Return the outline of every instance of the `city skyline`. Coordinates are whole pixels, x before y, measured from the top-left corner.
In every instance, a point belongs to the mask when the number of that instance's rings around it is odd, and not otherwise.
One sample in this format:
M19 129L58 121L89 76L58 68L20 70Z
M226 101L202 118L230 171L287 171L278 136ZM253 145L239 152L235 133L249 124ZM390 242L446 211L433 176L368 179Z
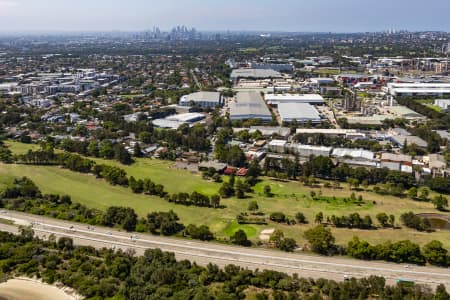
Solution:
M334 1L328 0L320 0L313 2L287 0L281 3L271 0L250 0L244 1L230 0L226 2L191 0L181 2L172 0L154 2L156 1L131 0L125 3L117 0L79 1L70 1L42 0L38 1L24 0L0 0L0 32L48 32L93 31L141 31L150 29L156 25L165 31L179 24L184 24L188 27L194 27L202 31L274 31L307 32L369 32L382 31L392 28L399 30L422 31L432 30L449 31L450 23L446 15L450 8L450 3L443 0L430 0L425 7L422 1L414 0L408 2L407 11L404 2L381 0L367 7L353 0Z

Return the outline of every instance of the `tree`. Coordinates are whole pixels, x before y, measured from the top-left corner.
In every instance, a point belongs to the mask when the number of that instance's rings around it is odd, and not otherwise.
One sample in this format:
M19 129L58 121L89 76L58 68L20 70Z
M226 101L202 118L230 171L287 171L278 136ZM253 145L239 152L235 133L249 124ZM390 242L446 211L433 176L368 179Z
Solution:
M425 245L423 248L423 254L428 263L434 265L446 267L450 262L450 257L446 254L448 254L448 252L444 247L443 249L443 245L440 241L434 240Z
M70 251L74 249L73 240L70 238L66 237L62 237L58 239L57 244L58 249L68 251Z
M376 215L376 217L378 221L382 227L386 227L388 223L389 219L389 216L385 213L380 213Z
M270 185L265 185L264 188L264 195L267 197L272 197L273 195L271 191L271 189Z
M277 229L271 234L269 241L272 243L278 248L282 239L284 239L284 234L281 230Z
M132 158L130 154L125 148L124 146L120 144L116 144L113 149L114 149L114 158L123 164L128 165L132 163L133 162Z
M251 201L250 201L248 205L248 210L252 212L256 212L259 208L257 201L253 201L255 200Z
M212 195L210 199L211 206L214 208L218 208L220 205L220 195L216 194L214 195Z
M352 190L352 188L358 189L357 188L359 187L360 183L358 179L353 178L349 178L348 177L347 182L349 186L349 189Z
M234 194L235 193L233 185L228 182L224 182L219 190L219 193L221 197L226 198L232 197Z
M414 199L417 197L418 191L416 187L411 187L408 191L408 197Z
M294 251L297 246L296 242L294 239L290 238L285 238L280 241L278 248L283 251L290 252Z
M436 287L436 290L435 295L433 299L434 300L450 300L450 296L446 290L445 286L442 284L441 284Z
M284 213L280 212L275 212L270 214L270 220L278 223L282 223L286 222L286 217Z
M248 246L250 245L250 241L249 241L245 232L241 229L239 229L239 230L235 232L233 236L231 238L231 242L238 245L244 246Z
M430 191L427 187L423 187L418 190L419 198L423 201L427 201L428 199L429 193L430 195Z
M315 227L306 231L305 231L304 235L307 240L311 246L312 251L322 254L328 254L334 247L335 238L333 236L330 229L326 228L322 225L319 225Z
M299 212L297 214L296 212L295 218L297 222L303 224L307 224L308 222L305 215L303 213Z
M134 149L133 147L133 152L135 157L141 157L142 155L142 151L140 146L138 142L135 142Z
M245 187L241 180L237 180L235 186L235 193L237 198L241 199L245 198Z
M389 222L392 228L393 227L395 226L395 216L391 214L389 217Z
M204 241L209 241L214 239L214 235L213 234L210 230L208 226L202 225L198 227L194 225L190 224L192 225L187 226L186 230L186 234L190 235L193 239L198 239Z
M448 206L448 201L446 197L443 197L443 195L438 195L440 196L435 196L432 201L437 210L444 211Z
M324 217L322 212L320 212L316 214L315 219L315 223L317 223L321 224L323 221L323 219Z

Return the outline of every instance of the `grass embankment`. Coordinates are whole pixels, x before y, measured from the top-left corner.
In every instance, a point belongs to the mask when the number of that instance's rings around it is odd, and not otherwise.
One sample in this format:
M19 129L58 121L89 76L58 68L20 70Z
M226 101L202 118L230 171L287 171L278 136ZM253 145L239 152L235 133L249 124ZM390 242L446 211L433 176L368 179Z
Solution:
M316 224L313 223L315 214L322 211L326 217L334 214L339 216L357 212L362 216L369 214L376 223L376 214L383 212L395 215L398 224L401 213L412 211L416 213L436 212L432 204L388 196L381 196L368 191L355 191L357 196L362 195L365 204L360 205L342 200L349 197L351 192L345 183L341 189L314 188L306 187L297 182L281 182L266 178L254 187L255 192L250 199L222 199L222 203L227 208L214 210L210 208L189 207L171 204L158 197L134 194L128 189L111 185L90 175L80 174L57 167L0 164L0 189L14 177L27 176L35 182L44 193L69 194L75 202L103 210L110 206L126 206L134 208L139 215L144 217L148 212L174 210L180 217L182 222L187 225L191 223L208 225L220 237L228 237L239 229L243 229L251 239L256 240L261 230L268 228L278 228L283 230L287 236L295 238L300 244L304 243L303 232ZM156 182L163 184L169 193L197 191L210 194L218 192L220 184L204 181L199 174L193 174L188 171L174 169L172 162L146 159L140 159L131 166L119 166L126 170L128 174L140 178L148 177ZM368 230L332 229L338 243L345 244L355 235L372 243L380 243L389 239L393 241L408 239L422 245L434 239L442 241L446 247L450 249L450 235L448 231L440 231L433 233L421 233L405 227L397 230L389 229ZM235 222L236 215L247 210L248 202L256 199L260 208L268 216L271 212L281 211L291 218L298 212L304 212L310 224L290 226L271 222L267 225L240 225ZM8 142L14 153L25 153L29 145ZM311 199L310 194L311 190L329 197L320 201ZM263 191L265 185L270 185L274 197L269 198L264 196ZM97 159L98 162L114 165L120 164L113 161Z

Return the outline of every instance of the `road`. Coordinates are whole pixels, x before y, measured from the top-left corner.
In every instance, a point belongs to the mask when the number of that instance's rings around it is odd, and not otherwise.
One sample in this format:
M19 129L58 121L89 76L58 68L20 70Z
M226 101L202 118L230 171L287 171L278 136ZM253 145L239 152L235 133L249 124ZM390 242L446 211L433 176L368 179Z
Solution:
M0 219L13 221L17 225L32 225L35 234L42 238L47 238L52 234L58 237L71 237L76 245L87 245L99 248L105 247L124 250L133 249L138 254L143 254L146 249L155 248L175 253L177 260L185 259L195 262L200 265L206 265L211 262L222 267L229 264L234 264L254 270L270 269L291 274L297 273L301 277L324 278L340 281L344 279L344 275L357 278L367 277L373 275L385 277L388 283L393 284L399 278L411 279L417 283L426 284L434 287L439 284L443 284L450 290L450 273L449 269L425 266L414 266L398 264L357 260L340 257L326 257L295 253L287 253L262 249L240 247L214 243L162 237L143 234L129 233L108 228L94 227L83 224L52 219L10 211L2 210L0 214ZM0 230L16 233L18 227L0 223Z
M195 83L200 90L202 89L202 86L199 81L194 71L195 70L190 70L190 72L193 78Z

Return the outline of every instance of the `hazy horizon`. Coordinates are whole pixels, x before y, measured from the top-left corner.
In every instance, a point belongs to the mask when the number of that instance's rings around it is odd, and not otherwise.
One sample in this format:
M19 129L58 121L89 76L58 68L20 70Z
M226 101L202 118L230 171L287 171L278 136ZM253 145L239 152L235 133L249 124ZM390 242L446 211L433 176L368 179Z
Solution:
M355 0L317 0L313 2L300 0L286 0L282 2L271 0L229 0L225 2L213 0L208 1L194 0L177 1L173 0L156 1L130 0L126 2L117 0L80 0L76 1L64 0L0 0L0 33L35 33L100 32L131 32L147 30L157 25L165 31L177 25L185 25L203 31L228 31L307 32L376 32L393 28L399 30L422 31L434 30L450 32L450 20L447 15L450 10L450 1L442 0L428 0L425 5L420 0L400 1L380 0L371 4L364 4Z

